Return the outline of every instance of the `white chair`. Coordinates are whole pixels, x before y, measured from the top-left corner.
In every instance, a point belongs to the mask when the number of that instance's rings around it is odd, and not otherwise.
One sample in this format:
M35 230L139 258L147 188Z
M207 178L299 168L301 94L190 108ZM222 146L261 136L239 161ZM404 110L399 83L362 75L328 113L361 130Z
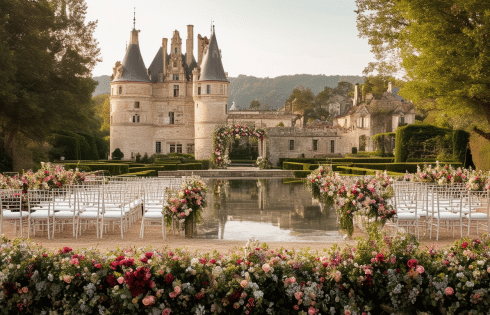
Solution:
M162 231L162 236L164 240L166 237L166 230L164 217L163 213L163 209L166 203L165 200L165 188L157 183L152 182L153 186L147 185L145 188L145 192L143 206L143 213L140 231L140 238L144 238L145 227L152 225L161 225Z
M396 227L405 227L410 234L410 229L413 228L415 236L416 234L418 239L420 236L420 225L425 226L425 219L427 215L426 208L427 200L428 200L426 187L425 187L419 183L409 182L394 182L393 189L394 187L394 204L396 213L395 220Z
M0 223L0 234L3 234L3 228L4 222L13 222L14 224L15 235L17 235L17 226L19 226L21 238L23 235L23 225L27 223L28 215L28 211L24 211L22 207L22 190L6 189L0 189L0 216L1 214Z
M97 238L101 238L100 225L101 225L102 207L103 199L102 201L103 188L103 184L99 182L99 184L87 186L80 188L80 211L78 215L78 221L79 227L78 234L81 236L82 230L87 231L91 225L95 227Z
M34 237L39 229L43 235L46 230L48 239L52 238L51 237L51 227L54 214L54 193L50 190L28 190L27 194L28 206L28 239L32 230Z
M75 186L71 186L61 189L57 189L53 190L54 197L53 218L53 223L52 238L54 238L54 234L57 228L60 233L64 230L65 225L71 225L72 229L72 236L78 239L78 216L80 212L80 208L81 206L79 201L80 193L80 189Z
M483 191L468 191L466 196L463 200L463 210L466 220L467 231L467 235L470 235L470 232L472 224L475 224L476 228L476 234L479 235L479 226L481 225L487 229L487 233L490 233L490 218L489 214L490 200L490 190Z
M432 186L429 192L431 196L432 206L429 212L430 230L430 238L432 237L432 233L434 226L436 229L436 239L438 240L441 227L441 223L443 223L447 230L451 227L454 236L454 228L459 226L460 232L460 237L462 237L463 216L462 213L462 202L463 194L459 187L437 186Z

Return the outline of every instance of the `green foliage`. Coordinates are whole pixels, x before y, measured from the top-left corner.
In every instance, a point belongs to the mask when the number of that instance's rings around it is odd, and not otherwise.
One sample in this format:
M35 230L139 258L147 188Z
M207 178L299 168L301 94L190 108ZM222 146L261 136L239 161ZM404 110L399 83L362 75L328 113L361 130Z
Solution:
M453 149L452 156L453 160L458 161L465 164L467 150L469 147L469 141L470 135L468 132L461 130L456 130L454 131L453 132L452 138L453 144L452 142ZM472 163L469 160L468 163Z
M309 164L305 163L289 162L283 162L283 169L286 170L305 170L305 166L307 171L309 168Z
M40 142L45 141L53 129L84 130L98 126L91 101L91 94L95 87L95 82L91 79L90 71L98 60L99 50L93 35L96 26L95 22L85 23L86 5L83 0L66 1L60 0L44 0L34 1L4 0L0 5L0 70L0 114L2 126L0 130L0 137L6 139L5 146L9 155L15 160L16 137L20 131L27 138Z
M358 26L361 37L367 38L378 62L365 69L369 72L375 70L383 74L393 74L401 67L405 71L407 82L400 91L399 95L411 100L419 107L430 101L436 110L448 117L458 120L462 117L483 116L488 127L490 123L490 95L488 87L490 83L490 60L488 56L490 41L488 34L490 27L490 5L489 1L471 0L458 1L436 0L428 2L424 0L357 0ZM490 134L476 126L475 131L490 140Z
M206 170L210 168L210 163L212 163L208 160L197 160L195 161L201 163L203 171L204 170Z
M117 148L112 152L111 157L114 160L122 160L120 159L124 158L124 153L118 148Z
M145 153L141 159L141 163L147 164L149 163L153 163L152 159L149 158L147 153L145 151Z
M158 176L158 172L154 170L145 170L137 172L132 172L124 174L119 175L119 176L124 177L129 177L127 176L133 177L131 176L140 177L153 177Z
M95 140L95 137L86 134L80 133L78 134L85 138L89 147L88 146L88 151L83 154L86 158L84 159L89 160L98 160L99 158L97 147Z
M180 170L202 170L203 166L202 163L187 163L185 164L181 164L177 165L177 169Z
M279 122L276 126L277 127L284 127L284 123L283 122Z
M261 106L261 103L256 99L254 100L250 103L249 109L254 110L259 110Z
M78 139L75 137L59 134L54 132L49 139L54 149L50 151L50 155L52 159L58 159L62 156L64 156L66 160L77 160L79 157L79 146Z
M135 161L136 163L140 163L141 161L141 154L138 152L135 157Z
M305 178L310 174L311 174L312 171L310 170L296 170L292 172L294 173L293 174L295 178Z
M129 165L124 163L65 163L65 169L73 169L77 168L82 169L86 171L96 171L100 170L109 171L111 175L118 176L116 175L125 174L129 172Z

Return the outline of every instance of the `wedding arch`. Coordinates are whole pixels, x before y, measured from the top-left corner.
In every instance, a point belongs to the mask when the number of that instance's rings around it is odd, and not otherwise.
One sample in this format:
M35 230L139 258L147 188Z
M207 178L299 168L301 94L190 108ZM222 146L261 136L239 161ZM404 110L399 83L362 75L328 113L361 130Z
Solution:
M253 137L259 140L263 141L265 138L265 130L253 127L238 125L226 125L224 126L218 126L213 134L213 149L212 160L213 168L226 168L230 161L228 160L227 152L230 140L235 139L239 139L242 137ZM259 146L259 156L264 154L262 146Z

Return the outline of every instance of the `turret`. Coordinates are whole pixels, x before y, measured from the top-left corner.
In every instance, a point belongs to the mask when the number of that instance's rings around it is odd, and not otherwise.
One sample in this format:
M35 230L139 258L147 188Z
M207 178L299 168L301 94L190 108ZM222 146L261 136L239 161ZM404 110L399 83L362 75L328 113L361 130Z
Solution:
M213 27L207 50L202 59L200 71L196 68L193 72L193 96L195 104L195 159L210 159L213 151L213 133L217 125L225 125L227 121L227 105L229 96L228 92L229 82L224 71L214 29Z
M151 115L151 82L140 51L138 38L139 32L134 26L130 34L130 39L123 62L116 62L111 84L110 109L110 152L114 152L115 148L119 148L124 154L125 159L129 159L135 156L136 152L151 152L151 147L148 148L144 147L145 137L149 130Z

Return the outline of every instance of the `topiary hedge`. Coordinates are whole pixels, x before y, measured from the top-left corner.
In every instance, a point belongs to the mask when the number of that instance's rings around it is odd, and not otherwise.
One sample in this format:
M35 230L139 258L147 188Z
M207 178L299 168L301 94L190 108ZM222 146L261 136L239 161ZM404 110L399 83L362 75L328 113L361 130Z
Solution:
M309 164L304 163L292 162L283 162L283 169L286 170L308 170L309 168Z
M391 157L363 157L359 158L332 158L331 161L333 163L349 163L347 162L354 163L393 163L395 158Z
M145 177L154 177L158 175L158 172L154 170L145 170L137 172L132 172L124 174L118 175L123 177L128 176Z
M185 164L177 164L177 169L180 170L202 170L202 164L200 163L187 163Z
M120 163L104 163L106 164L100 163L65 163L65 169L68 169L83 168L88 171L106 170L110 172L112 175L116 176L121 174L125 174L129 172L129 168L128 164Z
M305 178L310 174L311 174L312 171L310 170L296 170L292 172L294 173L293 174L295 178Z

